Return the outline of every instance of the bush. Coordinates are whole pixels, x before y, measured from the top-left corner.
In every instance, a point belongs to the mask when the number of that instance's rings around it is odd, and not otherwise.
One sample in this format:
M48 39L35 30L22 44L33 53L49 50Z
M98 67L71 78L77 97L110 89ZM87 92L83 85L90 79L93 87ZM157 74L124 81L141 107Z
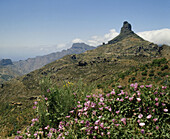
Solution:
M146 70L143 72L142 73L143 76L147 76L147 72Z
M157 59L153 60L152 64L151 65L155 66L159 66L159 68L161 64L165 64L169 61L166 60L166 58L161 58L163 59Z
M166 69L168 69L168 65L164 65L161 69L162 71Z

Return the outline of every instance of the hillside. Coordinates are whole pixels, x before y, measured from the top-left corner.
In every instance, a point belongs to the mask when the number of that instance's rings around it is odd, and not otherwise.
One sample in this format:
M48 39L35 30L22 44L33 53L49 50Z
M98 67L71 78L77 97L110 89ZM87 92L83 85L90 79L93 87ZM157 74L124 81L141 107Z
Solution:
M0 83L7 81L13 78L15 78L19 76L23 75L40 68L47 64L52 62L63 57L63 56L71 54L79 54L85 52L85 51L95 49L95 47L87 45L88 44L82 43L74 43L71 48L70 48L66 50L62 50L61 52L57 52L42 56L38 56L34 58L30 58L26 60L22 60L15 62L12 63L12 61L7 59L5 60L1 60L0 63Z
M63 58L55 61L41 68L19 78L15 79L3 84L0 90L0 103L6 103L6 102L14 104L15 103L18 107L14 110L22 109L23 111L32 104L32 100L37 98L41 93L40 86L39 84L42 79L46 78L50 78L53 84L55 84L60 87L63 86L64 82L70 82L75 83L81 79L84 83L88 84L92 83L101 84L110 81L110 79L114 80L122 73L128 70L136 68L144 64L151 63L153 59L160 58L165 58L169 60L169 56L170 52L169 46L164 45L160 47L157 45L150 42L146 41L134 33L131 29L131 24L124 22L120 35L114 39L108 42L108 44L103 45L93 50L89 50L84 53L64 56ZM19 120L15 120L15 124L19 124ZM170 70L166 68L167 72ZM154 68L153 66L153 70L157 70ZM11 125L11 123L7 123Z

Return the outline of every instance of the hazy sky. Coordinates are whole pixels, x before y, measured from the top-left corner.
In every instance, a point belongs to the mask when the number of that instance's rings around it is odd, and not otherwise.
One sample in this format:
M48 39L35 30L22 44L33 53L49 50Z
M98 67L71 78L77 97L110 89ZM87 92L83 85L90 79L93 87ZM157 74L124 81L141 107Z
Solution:
M84 42L93 45L98 45L115 37L120 31L123 21L127 20L131 24L134 31L147 40L160 44L165 43L170 45L170 0L0 0L0 58L11 58L14 60L24 59L57 51L71 47L72 42Z

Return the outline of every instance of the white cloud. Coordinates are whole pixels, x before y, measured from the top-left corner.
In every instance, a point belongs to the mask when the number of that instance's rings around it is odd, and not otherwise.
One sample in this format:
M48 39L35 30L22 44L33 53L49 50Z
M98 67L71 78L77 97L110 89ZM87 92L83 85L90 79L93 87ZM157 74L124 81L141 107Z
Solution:
M159 29L161 30L146 31L137 33L138 35L142 37L142 38L151 42L153 42L157 44L165 44L170 45L170 29Z
M110 33L105 34L103 37L99 36L92 36L90 40L87 40L87 44L94 46L96 46L101 45L104 41L106 43L110 40L116 37L119 33L115 31L117 30L114 29L112 29L108 32Z
M156 44L165 44L170 45L170 29L161 29L159 30L154 30L150 31L138 32L139 33L136 33L144 39L148 41L152 42ZM102 36L92 36L89 40L83 41L86 43L92 46L96 46L100 45L104 42L106 43L110 40L114 38L119 34L115 29L111 29L108 33ZM82 42L82 40L80 39L76 39L72 41L73 43L76 42Z
M83 41L81 39L77 38L73 40L72 39L72 43L82 43Z

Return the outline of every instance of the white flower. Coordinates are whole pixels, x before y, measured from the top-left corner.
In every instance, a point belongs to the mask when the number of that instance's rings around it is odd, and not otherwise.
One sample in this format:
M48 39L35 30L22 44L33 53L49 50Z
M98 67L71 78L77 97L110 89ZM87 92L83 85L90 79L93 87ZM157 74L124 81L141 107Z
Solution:
M145 124L146 123L139 123L139 124L142 128Z

